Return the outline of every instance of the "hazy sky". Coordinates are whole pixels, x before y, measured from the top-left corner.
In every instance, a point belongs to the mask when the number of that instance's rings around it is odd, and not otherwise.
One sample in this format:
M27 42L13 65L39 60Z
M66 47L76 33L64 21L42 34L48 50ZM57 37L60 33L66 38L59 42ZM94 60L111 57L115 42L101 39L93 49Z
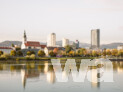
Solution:
M64 37L74 41L74 40L78 39L81 42L85 42L90 43L90 33L91 29L100 29L101 31L101 43L116 42L123 42L123 0L0 0L0 42L6 40L18 40L22 41L22 38L24 30L25 29L27 33L28 39L29 40L34 40L44 42L46 42L47 36L49 34L53 32L57 33L57 40L61 40Z

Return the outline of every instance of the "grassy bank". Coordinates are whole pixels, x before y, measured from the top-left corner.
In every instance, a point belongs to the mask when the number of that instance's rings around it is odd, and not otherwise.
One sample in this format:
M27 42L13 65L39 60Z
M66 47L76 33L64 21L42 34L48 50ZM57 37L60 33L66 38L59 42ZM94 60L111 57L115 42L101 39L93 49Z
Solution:
M6 57L8 58L4 57L6 58L2 57L2 59L0 56L0 60L14 60L18 61L23 60L45 60L58 59L62 60L71 59L94 59L98 57L63 57L59 58L55 57L32 57L34 58L28 57L29 58L25 57Z

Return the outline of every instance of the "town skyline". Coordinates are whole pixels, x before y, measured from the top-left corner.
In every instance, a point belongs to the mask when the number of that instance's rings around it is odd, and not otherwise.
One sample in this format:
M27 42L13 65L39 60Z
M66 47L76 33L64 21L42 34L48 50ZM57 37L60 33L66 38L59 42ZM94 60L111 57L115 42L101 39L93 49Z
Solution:
M0 42L8 41L23 41L23 39L22 39L24 31L25 31L27 35L28 41L37 41L45 43L47 43L47 38L49 34L52 34L50 33L46 35L44 40L38 40L43 38L37 37L36 37L33 35L34 36L30 35L29 36L29 32L28 34L26 30L23 30L23 32L19 38L18 36L19 39L18 40L16 39L17 40L11 39L0 40ZM56 41L62 41L63 38L69 39L69 41L71 41L76 42L74 41L79 40L81 44L82 43L86 43L91 44L91 31L94 30L96 29L91 29L93 30L90 30L89 37L88 41L85 40L85 42L83 38L83 41L78 39L73 39L73 40L66 37L61 37L60 39L59 35L56 34ZM123 41L116 41L104 42L102 41L102 37L100 40L100 44L104 44L117 43L123 43ZM101 29L100 31L100 38L101 36ZM54 33L53 31L52 33ZM20 39L21 36L21 40ZM58 40L58 38L59 38L59 39Z
M54 0L45 0L47 1L42 0L38 0L34 3L33 0L23 0L19 1L13 0L12 1L8 0L1 0L0 3L0 13L1 11L0 18L0 31L1 37L0 42L7 40L15 40L22 41L22 36L24 28L28 34L29 40L39 41L42 42L46 42L47 37L46 36L51 33L53 33L53 32L57 34L57 41L61 40L63 38L67 38L73 41L77 39L81 42L84 43L89 43L91 42L90 37L90 33L92 29L100 29L101 31L101 44L116 42L123 42L123 35L122 37L123 31L123 17L122 19L123 13L123 5L122 7L123 1L121 0L116 0L118 1L112 0L92 0L94 1L86 0L63 0L59 2L60 1Z

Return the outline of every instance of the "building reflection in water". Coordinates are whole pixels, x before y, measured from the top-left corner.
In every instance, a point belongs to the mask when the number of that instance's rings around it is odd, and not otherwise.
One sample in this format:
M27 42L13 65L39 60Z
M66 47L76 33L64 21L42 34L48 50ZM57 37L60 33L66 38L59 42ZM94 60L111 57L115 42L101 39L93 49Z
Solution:
M32 78L39 78L40 74L37 70L26 70L22 69L21 71L22 83L24 88L25 88L27 79Z
M91 74L92 73L91 75L92 79L91 86L94 88L100 88L100 84L98 76L99 73L97 69L93 69L95 70L92 70Z
M51 84L55 83L55 74L53 68L53 66L47 63L42 64L44 65L36 65L32 68L30 70L30 65L28 65L28 70L26 65L22 67L21 72L22 82L24 89L26 87L27 81L26 83L27 79L31 79L36 78L36 79L42 76L40 76L41 73L46 76L48 84L49 83L53 83Z
M14 72L12 71L17 72L21 72L22 82L24 88L25 88L29 81L27 82L28 79L31 79L32 80L36 78L37 79L43 78L42 77L41 73L42 74L46 77L48 83L52 83L52 84L56 82L56 75L54 71L56 70L54 69L60 69L61 67L61 76L63 79L67 79L70 77L68 77L70 74L71 73L66 70L64 70L65 68L65 63L60 66L56 65L58 66L54 66L50 63L52 62L45 62L42 64L35 64L34 62L33 67L31 64L19 65L10 65L3 63L5 64L0 63L0 71L7 71L5 70L9 71ZM93 81L97 81L97 82L93 82L91 83L92 87L100 88L100 84L102 83L98 82L99 81L99 76L100 76L98 72L99 72L98 69L98 67L94 67L96 68L92 71L91 78ZM114 73L115 72L120 74L121 73L123 73L123 61L112 61ZM83 72L80 68L79 70L80 66L81 65L76 64L75 66L77 66L77 71L79 72ZM70 65L69 67L70 71L72 68ZM92 69L92 68L93 67L89 68Z
M114 71L120 74L121 73L123 73L123 61L114 61L112 62Z
M55 73L53 71L49 71L47 74L47 80L48 82L53 84L54 82L55 84Z

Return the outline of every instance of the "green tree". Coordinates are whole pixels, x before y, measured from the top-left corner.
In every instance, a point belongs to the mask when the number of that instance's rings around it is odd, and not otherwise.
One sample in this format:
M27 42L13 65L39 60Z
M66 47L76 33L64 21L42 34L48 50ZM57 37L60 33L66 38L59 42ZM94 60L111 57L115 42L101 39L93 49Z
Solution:
M31 51L27 51L27 55L31 55Z
M111 53L110 49L107 49L106 51L106 55L110 56L111 54Z
M27 51L27 55L31 55L36 53L33 51Z
M71 57L75 56L75 52L74 51L70 51L69 54L69 56L73 56Z
M86 56L87 52L85 48L82 48L78 50L78 54L81 56Z
M106 56L106 49L104 49L102 53L103 56Z
M118 50L117 49L113 49L111 52L112 56L117 56L118 54Z
M20 51L17 51L17 55L19 56L23 56L23 55L22 51L18 50Z
M31 54L30 58L33 59L37 58L36 57L35 54Z
M123 50L119 50L118 52L118 56L123 56Z
M11 46L14 47L16 46L12 43Z
M20 51L22 49L20 47L16 47L15 49L16 51Z
M3 51L0 51L0 56L3 55Z
M92 56L95 57L97 56L97 51L92 50L94 51L92 51Z
M72 47L68 45L65 47L66 54L67 53L69 53L72 49Z
M50 50L49 55L52 57L56 56L54 52L52 50L51 52Z
M29 51L32 53L30 54L35 54L35 52L33 51Z
M16 56L16 51L14 50L12 50L10 54L12 56Z
M38 56L41 57L45 56L45 55L44 51L40 50L38 52Z

